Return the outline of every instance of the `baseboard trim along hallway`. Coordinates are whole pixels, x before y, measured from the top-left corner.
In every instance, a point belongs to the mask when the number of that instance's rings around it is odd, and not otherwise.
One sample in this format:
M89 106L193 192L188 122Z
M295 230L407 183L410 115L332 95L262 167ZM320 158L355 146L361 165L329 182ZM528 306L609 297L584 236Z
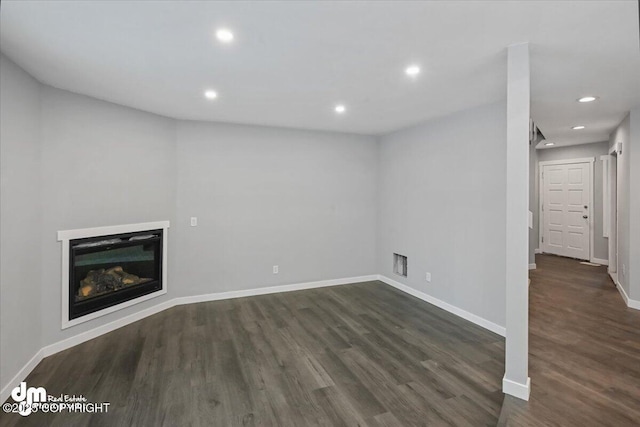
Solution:
M382 275L380 275L379 280L395 288L431 304L471 322L488 330L504 337L506 336L506 328L492 322L441 300Z
M627 307L632 308L638 310L640 310L640 301L629 298L629 297L619 281L616 281L615 284L624 301L627 306Z

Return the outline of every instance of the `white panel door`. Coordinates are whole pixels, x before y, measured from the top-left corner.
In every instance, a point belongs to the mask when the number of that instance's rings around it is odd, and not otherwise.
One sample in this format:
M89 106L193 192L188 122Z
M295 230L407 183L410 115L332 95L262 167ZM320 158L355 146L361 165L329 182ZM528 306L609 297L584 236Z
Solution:
M542 207L543 223L542 252L586 260L590 260L590 217L591 167L590 163L576 163L572 164L544 165L543 169L543 193Z

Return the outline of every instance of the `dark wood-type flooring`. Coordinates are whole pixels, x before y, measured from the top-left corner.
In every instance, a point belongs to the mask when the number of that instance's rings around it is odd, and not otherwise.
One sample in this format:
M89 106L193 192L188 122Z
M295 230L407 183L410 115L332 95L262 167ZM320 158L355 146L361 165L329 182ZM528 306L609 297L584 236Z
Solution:
M640 426L640 311L628 308L607 273L607 268L582 265L576 260L539 254L536 258L537 269L531 271L530 310L530 346L529 373L532 383L531 397L528 403L509 397L505 399L500 425L519 426Z
M44 359L27 378L28 385L45 387L49 394L81 394L93 402L111 402L108 414L62 414L0 415L0 425L77 426L331 426L354 425L383 426L496 426L504 397L500 390L504 367L504 342L503 338L377 281L359 284L178 306Z

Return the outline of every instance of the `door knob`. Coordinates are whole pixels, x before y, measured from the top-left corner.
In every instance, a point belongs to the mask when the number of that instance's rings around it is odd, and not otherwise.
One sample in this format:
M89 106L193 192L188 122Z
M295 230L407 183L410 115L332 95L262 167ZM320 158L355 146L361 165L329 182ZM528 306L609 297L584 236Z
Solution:
M587 215L583 215L583 218L586 219L589 217Z

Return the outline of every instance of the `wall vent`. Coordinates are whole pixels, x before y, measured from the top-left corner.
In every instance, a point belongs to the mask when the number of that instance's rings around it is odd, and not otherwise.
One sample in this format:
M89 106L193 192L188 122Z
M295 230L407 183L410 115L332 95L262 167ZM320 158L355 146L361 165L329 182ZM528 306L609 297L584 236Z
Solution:
M393 255L393 270L395 274L405 277L407 277L407 258L406 256L395 253Z

